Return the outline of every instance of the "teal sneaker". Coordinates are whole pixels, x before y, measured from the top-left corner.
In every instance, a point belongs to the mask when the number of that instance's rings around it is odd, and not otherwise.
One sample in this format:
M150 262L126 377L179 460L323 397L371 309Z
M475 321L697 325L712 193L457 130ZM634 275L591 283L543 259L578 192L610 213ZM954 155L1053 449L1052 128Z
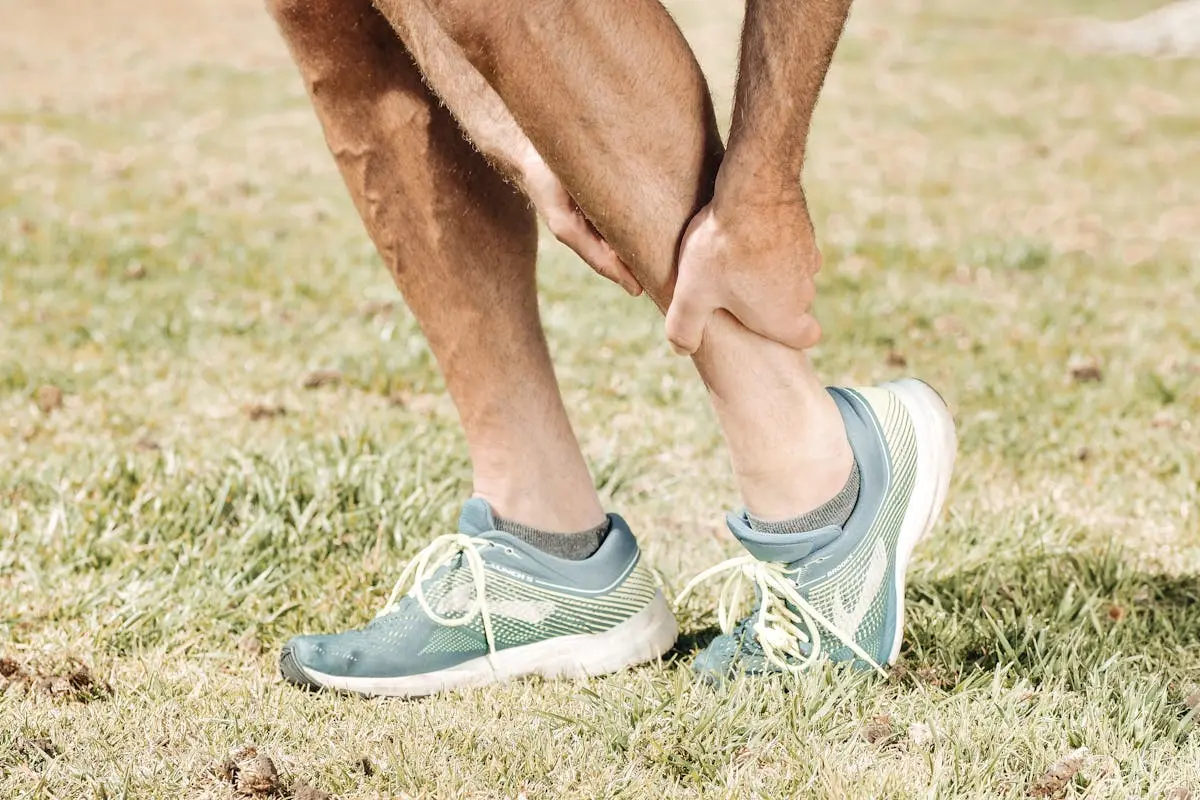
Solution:
M715 683L739 674L799 672L821 660L848 661L883 672L883 665L895 662L902 640L906 567L915 544L934 526L946 497L956 452L953 418L939 395L924 382L908 379L874 388L829 390L843 416L861 474L860 493L856 507L843 527L832 526L799 534L766 534L752 530L745 516L728 516L729 529L749 553L702 572L680 593L680 601L700 582L727 572L717 611L723 633L698 655L693 670ZM749 616L738 621L733 618L748 585L755 590L755 604Z
M287 681L311 688L330 689L367 695L413 697L532 675L554 678L605 674L660 657L673 646L677 634L676 621L655 581L641 560L639 547L623 518L611 514L612 529L594 556L580 561L563 560L537 550L513 536L497 531L492 510L478 497L465 503L457 533L438 537L407 565L383 610L364 629L329 635L299 636L286 643L281 653L281 673Z

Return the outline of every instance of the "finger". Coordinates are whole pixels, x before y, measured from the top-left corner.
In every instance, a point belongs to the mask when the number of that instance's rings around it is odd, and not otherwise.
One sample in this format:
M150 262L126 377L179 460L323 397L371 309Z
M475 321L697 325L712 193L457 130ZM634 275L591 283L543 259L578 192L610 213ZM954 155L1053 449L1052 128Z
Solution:
M597 273L621 286L629 294L636 297L642 293L642 288L626 265L622 262L608 243L604 241L581 214L573 211L568 211L561 213L555 213L548 218L547 225L557 239L576 253Z
M593 267L620 285L632 296L637 297L643 293L643 288L632 271L621 259L613 248L601 235L591 222L582 216L582 212L578 212L586 225L591 245L595 250L594 261L588 258L584 258ZM605 265L603 269L599 268L601 264Z
M757 334L795 349L804 350L815 346L819 341L822 333L819 323L809 310L815 294L815 285L809 278L801 283L793 297L788 301L770 302L752 307L739 299L726 304L730 313L747 328Z
M666 337L677 354L684 355L694 355L702 345L705 329L715 307L711 303L709 293L704 291L701 285L685 271L681 271L666 315L665 326Z
M760 314L733 314L746 328L759 335L798 350L810 349L820 342L822 331L819 323L810 312L802 312L769 319Z

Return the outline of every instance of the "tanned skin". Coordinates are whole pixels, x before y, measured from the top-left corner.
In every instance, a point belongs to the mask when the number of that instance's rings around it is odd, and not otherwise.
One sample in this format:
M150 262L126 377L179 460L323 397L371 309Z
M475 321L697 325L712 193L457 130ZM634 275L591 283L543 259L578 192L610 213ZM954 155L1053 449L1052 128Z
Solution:
M845 14L821 13L822 3L756 2L749 9L735 133L726 160L704 79L680 32L656 0L426 0L441 29L493 90L562 186L662 310L682 300L667 329L676 346L691 353L713 399L747 508L760 517L788 517L814 507L842 488L852 460L840 416L799 347L815 342L820 331L806 314L818 257L798 180L805 132L821 81L789 85L787 74L813 75L812 61L785 75L783 66L765 76L754 65L816 52L821 77ZM500 175L436 140L450 131L428 107L412 121L358 90L324 94L312 64L342 59L345 84L365 58L332 49L325 39L347 36L331 20L306 12L315 5L348 21L351 2L275 0L277 18L304 73L328 138L367 225L430 340L464 422L476 471L477 493L526 500L584 496L578 480L558 480L546 491L528 468L539 458L557 472L575 473L582 457L561 451L573 438L565 421L545 423L561 409L532 304L532 267L514 256L505 268L463 217L485 216L489 235L506 247L501 214L521 230L529 224L512 203L495 206ZM537 503L501 502L500 513L549 530L575 530L587 525L547 524L509 508L531 508ZM378 7L403 35L408 0L377 0ZM502 388L531 378L538 391L514 396ZM795 186L790 195L783 179L756 184L754 177L790 173ZM505 457L514 430L521 430L520 459ZM387 169L356 167L364 149ZM517 315L499 326L480 323L481 304L489 307L488 321ZM504 304L478 302L480 284ZM807 7L809 27L799 27L796 7ZM780 153L757 131L776 132ZM375 72L357 80L366 87L383 79ZM468 174L475 188L450 185ZM371 65L374 70L400 68L390 61ZM382 48L378 36L360 46Z
M550 231L603 276L619 284L631 295L638 296L643 291L633 275L591 225L519 127L502 101L479 72L472 67L461 50L442 30L422 0L398 0L392 4L394 26L427 82L458 121L474 145L501 173L524 191L544 218Z
M474 469L474 490L502 514L546 530L575 531L595 526L605 518L590 476L564 410L539 320L535 285L536 229L528 203L464 138L456 122L425 85L411 57L387 21L365 0L271 0L269 7L297 63L341 173L369 233L429 341L461 418Z
M729 448L732 465L748 510L764 518L785 518L815 507L841 490L853 462L841 417L803 351L780 342L787 332L765 337L753 331L729 311L778 303L775 296L791 297L790 316L805 316L813 276L795 265L818 262L806 212L799 224L794 209L764 203L764 214L748 208L729 229L722 247L697 252L692 236L681 256L680 244L691 222L714 198L724 156L706 83L680 31L657 0L492 0L426 0L445 31L492 86L552 170L661 309L668 310L679 275L689 292L688 273L704 268L700 255L745 254L746 264L730 262L723 269L770 277L771 281L726 282L701 287L708 303L693 302L703 333L692 356L709 392ZM390 0L377 0L382 11L391 18ZM836 19L828 35L835 40L842 20ZM761 243L775 237L776 254Z
M714 200L692 220L680 253L678 286L667 319L667 336L678 349L691 354L700 347L706 326L714 311L726 310L752 331L800 349L815 346L822 332L814 317L807 312L815 292L812 279L822 265L800 179L813 111L850 8L850 0L748 0L728 152L719 171Z

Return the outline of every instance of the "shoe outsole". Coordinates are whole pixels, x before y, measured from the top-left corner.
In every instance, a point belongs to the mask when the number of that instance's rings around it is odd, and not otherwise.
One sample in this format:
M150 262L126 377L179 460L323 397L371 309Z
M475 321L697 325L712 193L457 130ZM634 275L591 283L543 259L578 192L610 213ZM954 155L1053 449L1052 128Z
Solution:
M280 670L285 680L302 687L371 696L414 698L534 676L550 679L598 676L659 659L673 647L678 633L676 619L659 591L644 609L613 628L599 633L557 637L479 657L438 672L392 677L365 677L330 675L304 666L290 648L285 647L281 655Z

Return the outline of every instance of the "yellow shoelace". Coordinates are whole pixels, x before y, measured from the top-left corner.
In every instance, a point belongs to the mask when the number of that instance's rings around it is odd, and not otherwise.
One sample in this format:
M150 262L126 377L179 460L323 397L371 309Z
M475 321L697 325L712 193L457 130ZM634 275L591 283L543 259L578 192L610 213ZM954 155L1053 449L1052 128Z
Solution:
M495 641L485 591L486 574L483 560L479 552L481 548L495 546L492 541L460 533L441 535L434 539L413 558L405 568L394 587L386 603L376 617L382 617L396 610L396 603L406 585L411 581L412 586L407 595L415 598L424 613L434 622L449 627L459 627L469 625L477 616L481 616L486 640L490 653L496 653ZM448 618L437 613L430 605L424 593L423 584L440 568L461 553L465 558L465 564L470 571L474 587L474 597L466 613L460 616Z
M798 674L820 659L822 646L820 628L824 627L854 652L856 656L886 677L886 672L848 635L835 626L799 593L796 583L789 575L785 564L765 562L747 554L721 563L698 574L685 586L676 599L676 607L700 584L724 572L730 573L724 580L718 600L718 618L722 631L727 634L731 633L737 621L736 616L742 607L747 586L757 588L760 603L751 628L768 661L782 670ZM810 644L808 656L803 655L802 644Z

